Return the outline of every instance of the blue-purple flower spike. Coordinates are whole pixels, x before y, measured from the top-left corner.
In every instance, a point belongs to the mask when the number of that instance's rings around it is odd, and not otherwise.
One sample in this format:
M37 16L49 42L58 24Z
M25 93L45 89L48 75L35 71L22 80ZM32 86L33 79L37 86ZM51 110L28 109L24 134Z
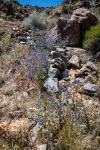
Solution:
M42 94L40 94L40 99L43 99L44 98Z

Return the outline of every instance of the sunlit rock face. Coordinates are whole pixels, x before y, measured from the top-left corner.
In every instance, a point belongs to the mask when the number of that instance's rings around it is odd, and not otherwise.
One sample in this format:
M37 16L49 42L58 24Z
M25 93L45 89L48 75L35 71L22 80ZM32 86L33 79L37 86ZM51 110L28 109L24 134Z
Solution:
M74 11L70 19L67 19L62 17L58 18L56 25L56 27L55 27L48 32L48 36L51 37L54 41L61 40L65 41L68 46L78 46L80 44L81 36L81 32L84 31L88 30L91 26L96 25L98 22L98 20L94 14L93 14L87 9L83 7L84 8L80 8Z

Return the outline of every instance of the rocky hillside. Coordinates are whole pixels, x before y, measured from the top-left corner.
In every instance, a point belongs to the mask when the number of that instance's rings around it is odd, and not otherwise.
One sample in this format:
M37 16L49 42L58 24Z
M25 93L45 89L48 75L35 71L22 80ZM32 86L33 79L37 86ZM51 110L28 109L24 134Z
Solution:
M49 32L32 27L26 28L21 20L25 17L28 16L33 7L29 6L23 6L16 2L8 6L8 3L5 3L1 0L0 3L0 24L0 150L77 150L100 150L100 47L99 43L100 39L100 35L98 31L100 30L99 24L99 20L88 8L84 7L83 2L74 3L69 6L68 4L63 4L53 8L45 9L48 14L47 19L48 22L56 18L57 22L54 27ZM96 46L93 45L93 50L96 51L94 56L90 48L83 49L82 41L85 37L85 33L91 35L93 37L93 41L88 38L83 40L88 41L88 45L94 42ZM15 11L11 12L10 8L15 9ZM8 20L10 16L13 20ZM70 14L70 18L66 16ZM94 27L92 31L90 29Z
M64 16L68 18L69 19L73 12L75 10L79 8L86 7L84 8L90 9L97 8L97 10L100 6L100 2L97 2L97 3L91 0L92 1L87 2L83 1L77 1L70 3L66 2L68 3L64 3L64 2L60 5L54 8L50 8L48 11L49 14L48 21L51 20L56 19L56 18Z
M0 2L0 17L6 19L15 20L13 19L21 20L21 21L26 17L28 17L30 13L31 13L34 8L34 7L26 5L22 5L17 2L18 1L10 2L6 2L2 0Z
M53 38L53 40L59 40L59 38L63 40L66 40L68 46L79 46L81 39L83 31L84 32L90 28L92 26L97 24L98 22L98 20L95 15L90 12L90 11L83 7L82 8L76 9L72 15L70 19L67 19L63 17L60 17L57 21L57 26L52 29L51 30L48 34L49 37Z

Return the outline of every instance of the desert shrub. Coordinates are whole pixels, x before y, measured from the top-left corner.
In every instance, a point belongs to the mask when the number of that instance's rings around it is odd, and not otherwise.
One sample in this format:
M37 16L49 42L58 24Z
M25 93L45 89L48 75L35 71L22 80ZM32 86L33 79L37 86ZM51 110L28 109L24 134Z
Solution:
M47 28L47 24L46 19L47 15L46 15L45 11L41 12L41 13L35 10L34 10L32 14L29 14L31 15L27 18L25 18L25 20L23 22L26 27L31 28L38 28L42 30Z
M95 55L95 53L100 51L100 24L95 25L97 26L93 26L89 29L91 30L86 31L86 33L84 37L83 43L83 47L84 49L92 51L92 53L94 53Z

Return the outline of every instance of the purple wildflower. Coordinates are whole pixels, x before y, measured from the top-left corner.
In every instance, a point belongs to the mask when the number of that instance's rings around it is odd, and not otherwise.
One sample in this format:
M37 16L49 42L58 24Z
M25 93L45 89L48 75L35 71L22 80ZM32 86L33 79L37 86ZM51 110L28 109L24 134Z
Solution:
M60 114L62 113L58 112L58 116L62 115Z
M29 61L32 61L33 57L34 56L30 56L29 59Z
M33 76L32 74L29 74L28 78L31 80L32 80Z
M56 104L56 105L59 110L60 106L60 105Z
M54 91L54 86L53 87L52 85L51 90Z
M86 79L85 82L86 84L88 81L88 79Z
M43 99L44 97L41 93L40 95L40 99Z
M73 83L76 84L77 84L77 80L74 80Z
M37 123L42 124L44 122L41 120L37 120Z
M63 73L63 78L64 78L68 77L68 73L69 72L65 71Z
M40 103L39 105L37 102L36 107L40 107Z
M71 95L71 91L67 90L67 94L70 95Z
M36 69L35 67L32 67L32 68L33 73Z
M53 97L50 95L48 97L51 101Z

